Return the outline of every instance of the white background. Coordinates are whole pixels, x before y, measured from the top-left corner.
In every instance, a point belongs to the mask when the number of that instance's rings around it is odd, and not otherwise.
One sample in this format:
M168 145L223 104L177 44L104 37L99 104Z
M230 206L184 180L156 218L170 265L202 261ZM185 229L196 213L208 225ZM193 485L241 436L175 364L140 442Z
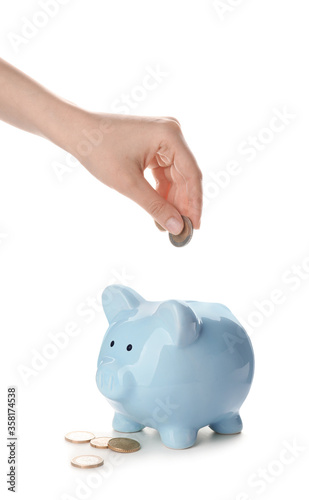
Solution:
M46 499L107 498L191 498L219 500L290 499L301 491L302 498L308 497L308 435L308 318L309 254L308 231L308 107L308 6L306 1L256 0L220 2L209 0L70 1L16 52L8 38L9 32L21 35L23 24L41 10L37 0L0 1L1 56L58 94L88 109L111 112L123 93L135 95L150 65L166 73L161 83L130 110L131 114L176 116L180 121L186 138L204 174L205 204L202 225L186 248L176 249L156 228L150 217L131 201L104 186L57 147L0 122L1 159L0 182L1 475L1 497L6 493L7 452L6 445L6 393L8 384L18 385L18 498ZM96 360L107 323L99 303L100 291L112 281L130 285L148 300L181 299L223 302L248 326L256 354L256 372L251 392L241 411L245 429L240 436L221 437L203 428L194 447L183 452L165 449L154 430L137 434L143 448L137 454L122 456L101 451L107 465L92 472L71 467L70 458L95 449L66 443L63 435L70 430L89 430L102 435L114 435L111 429L112 411L95 385ZM51 334L60 334L73 321L78 331L56 355L27 378L21 375L22 366L33 370L34 358L51 344ZM269 141L251 159L238 149L243 142L256 135ZM277 110L285 110L294 117L276 134L266 131ZM237 176L220 175L221 186L211 184L215 172L225 171L230 161L238 162ZM294 456L283 450L294 442L299 446ZM68 170L62 175L55 175L60 163ZM271 305L269 297L281 302Z

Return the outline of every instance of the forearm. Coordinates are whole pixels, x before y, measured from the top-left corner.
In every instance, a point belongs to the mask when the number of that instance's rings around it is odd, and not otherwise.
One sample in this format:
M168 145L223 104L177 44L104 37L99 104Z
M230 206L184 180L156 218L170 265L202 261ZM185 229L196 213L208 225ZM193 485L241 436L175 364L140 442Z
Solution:
M65 149L69 149L72 138L74 132L76 119L83 111L76 106L58 97L29 77L0 58L0 119L14 126L34 134L39 135L50 140L59 146Z

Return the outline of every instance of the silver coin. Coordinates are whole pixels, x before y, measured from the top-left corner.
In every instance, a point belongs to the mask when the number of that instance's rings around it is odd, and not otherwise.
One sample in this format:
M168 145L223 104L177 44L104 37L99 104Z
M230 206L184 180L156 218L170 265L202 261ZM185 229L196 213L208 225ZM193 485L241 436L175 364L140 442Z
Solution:
M177 235L172 235L174 234L169 233L169 237L170 241L174 246L178 247L182 247L186 245L191 241L193 234L193 225L191 221L188 217L184 216L182 216L184 223L184 227L181 233Z
M71 464L75 467L86 469L93 468L101 466L104 462L102 458L98 456L94 455L83 455L75 457L71 460Z
M95 435L93 433L86 431L74 431L66 434L65 437L66 440L73 443L86 443L91 441L91 439L95 439Z
M108 443L111 438L112 437L97 437L99 438L95 438L90 441L90 445L96 448L108 448Z

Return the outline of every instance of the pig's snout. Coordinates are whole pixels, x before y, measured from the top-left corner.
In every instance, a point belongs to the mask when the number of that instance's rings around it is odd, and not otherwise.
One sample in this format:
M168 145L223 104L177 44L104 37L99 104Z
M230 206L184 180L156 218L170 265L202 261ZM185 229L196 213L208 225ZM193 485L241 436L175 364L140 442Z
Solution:
M104 356L101 361L98 368L96 378L97 385L99 389L104 395L106 397L113 400L117 400L123 396L124 392L123 381L121 377L119 377L119 367L115 359L107 356Z

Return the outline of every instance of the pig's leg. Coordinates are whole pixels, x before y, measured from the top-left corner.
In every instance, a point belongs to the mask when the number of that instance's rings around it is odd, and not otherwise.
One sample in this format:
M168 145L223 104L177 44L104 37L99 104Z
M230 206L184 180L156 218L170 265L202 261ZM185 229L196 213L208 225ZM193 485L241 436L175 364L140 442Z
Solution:
M195 444L197 436L197 429L170 427L163 427L158 429L160 434L161 439L164 445L170 448L175 449L184 449L192 446Z
M214 423L209 425L210 428L214 431L219 434L236 434L241 432L243 427L242 421L240 415L237 413L231 413L227 415L226 415L221 419Z
M122 432L136 432L141 430L145 427L143 425L139 423L134 421L127 417L119 413L115 412L115 413L112 424L113 428L117 431Z

